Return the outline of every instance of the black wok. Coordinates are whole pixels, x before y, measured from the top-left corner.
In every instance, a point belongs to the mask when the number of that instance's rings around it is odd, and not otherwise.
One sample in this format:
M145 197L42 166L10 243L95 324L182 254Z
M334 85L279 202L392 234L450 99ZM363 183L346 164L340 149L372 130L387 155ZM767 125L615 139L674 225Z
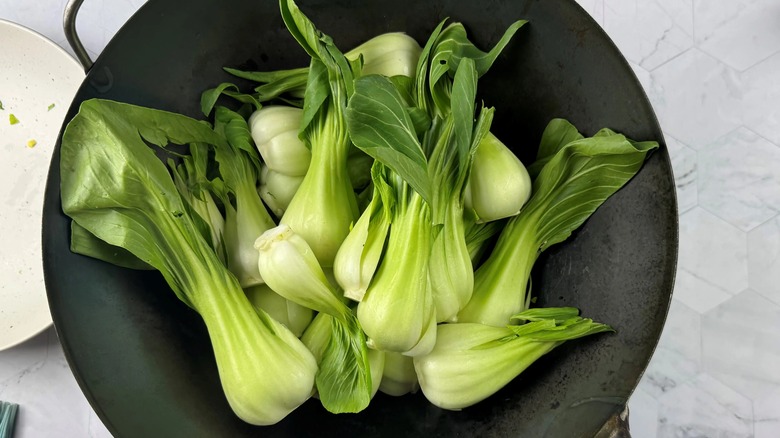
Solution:
M481 99L498 109L493 129L527 163L533 158L542 130L551 117L566 117L588 135L606 126L640 140L657 139L663 146L649 158L639 175L603 205L569 241L552 248L538 261L532 281L541 305L578 306L583 314L611 325L618 331L567 343L546 356L492 398L461 412L444 411L428 404L421 394L393 398L380 394L362 414L334 416L312 399L276 426L260 428L243 423L233 415L223 395L205 328L198 315L179 302L157 273L129 271L69 252L69 221L60 208L59 143L54 153L46 190L43 223L43 250L46 285L54 323L72 370L93 408L115 436L141 437L252 436L290 437L313 436L485 436L562 437L593 436L610 417L622 411L646 366L658 340L670 301L677 254L677 209L669 157L652 107L626 61L596 23L573 0L455 1L300 0L300 6L343 50L381 32L403 30L423 42L435 25L446 16L464 23L479 46L490 47L514 19L529 19L480 85ZM277 4L269 0L150 0L117 34L91 68L65 119L69 121L82 101L96 96L198 116L200 92L228 79L221 66L266 70L304 66L308 60L281 23Z

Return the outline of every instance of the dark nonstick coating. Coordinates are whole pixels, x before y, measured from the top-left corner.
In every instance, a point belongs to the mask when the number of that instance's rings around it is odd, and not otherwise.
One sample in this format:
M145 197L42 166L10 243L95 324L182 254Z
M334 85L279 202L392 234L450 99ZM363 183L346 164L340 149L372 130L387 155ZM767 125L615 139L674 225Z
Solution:
M657 343L669 305L677 257L677 209L669 157L653 110L626 61L599 27L573 0L461 1L419 1L301 0L301 8L345 50L380 32L404 30L423 43L433 28L445 16L464 23L479 47L490 47L514 19L529 19L480 84L480 97L497 109L493 130L527 163L532 160L544 125L553 117L565 117L588 135L606 126L639 140L655 139L662 143L635 179L603 205L569 241L552 248L538 261L533 283L541 305L575 306L594 319L611 324L618 332L570 342L544 357L504 389L484 402L460 412L443 411L427 403L421 394L394 398L379 394L366 411L356 415L330 415L313 399L274 427L258 428L247 425L232 414L223 395L205 328L199 317L176 299L158 274L129 271L69 252L69 220L60 209L59 144L54 154L45 197L43 231L45 279L54 322L72 370L94 409L115 436L137 437L346 436L488 436L561 437L592 436L610 415L621 409L637 383ZM222 66L267 70L307 65L307 58L282 25L276 2L261 0L150 0L118 33L92 68L69 111L68 121L85 98L102 97L199 116L198 104L201 91L231 78L221 71Z

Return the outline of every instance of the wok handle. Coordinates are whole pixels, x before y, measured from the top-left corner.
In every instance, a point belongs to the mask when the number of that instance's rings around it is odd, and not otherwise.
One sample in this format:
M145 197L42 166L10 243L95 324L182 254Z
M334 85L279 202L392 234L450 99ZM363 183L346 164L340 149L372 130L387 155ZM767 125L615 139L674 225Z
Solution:
M67 40L85 71L89 72L93 64L93 62L82 43L78 35L76 28L76 18L79 10L84 0L68 0L64 10L63 23L64 32Z
M631 438L628 419L629 414L628 405L621 411L611 416L595 436L594 438Z

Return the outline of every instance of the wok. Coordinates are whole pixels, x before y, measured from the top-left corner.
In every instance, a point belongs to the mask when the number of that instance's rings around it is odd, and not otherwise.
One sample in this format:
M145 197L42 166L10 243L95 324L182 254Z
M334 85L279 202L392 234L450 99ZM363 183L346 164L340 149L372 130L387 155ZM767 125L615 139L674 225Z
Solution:
M394 398L380 394L361 414L335 416L326 412L312 399L276 426L260 428L243 423L230 410L221 389L206 330L198 315L177 300L158 274L126 270L69 252L69 220L60 209L59 143L53 155L45 196L43 238L45 281L54 323L71 367L85 395L108 429L116 436L214 437L391 436L497 436L560 437L593 436L609 418L622 411L655 349L670 301L677 255L677 209L670 162L654 112L628 64L602 30L573 0L436 1L300 0L301 9L344 50L382 32L403 30L423 43L435 25L444 17L463 22L479 47L490 47L514 19L529 20L480 84L479 96L497 109L493 130L527 163L533 159L544 125L553 117L565 117L588 135L606 126L639 140L655 139L662 144L628 185L607 201L568 241L552 248L539 259L532 280L542 306L578 306L584 315L612 325L617 331L566 343L546 356L490 399L460 412L445 411L428 404L421 394ZM71 120L81 102L94 96L198 116L201 91L229 79L221 67L267 70L305 66L308 59L283 26L276 3L270 0L190 0L150 0L125 24L89 70L65 120ZM79 0L67 21L72 26Z

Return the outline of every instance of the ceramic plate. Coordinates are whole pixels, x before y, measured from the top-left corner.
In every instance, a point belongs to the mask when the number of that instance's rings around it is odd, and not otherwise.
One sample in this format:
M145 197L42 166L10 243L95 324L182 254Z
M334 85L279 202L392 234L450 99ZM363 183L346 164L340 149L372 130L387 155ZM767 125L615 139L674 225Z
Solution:
M2 46L0 53L0 147L2 154L0 161L0 229L3 235L0 251L0 351L24 341L48 327L51 321L43 279L41 248L41 214L46 175L54 146L67 109L84 77L84 73L77 61L61 48L41 35L16 24L0 20L0 39Z

